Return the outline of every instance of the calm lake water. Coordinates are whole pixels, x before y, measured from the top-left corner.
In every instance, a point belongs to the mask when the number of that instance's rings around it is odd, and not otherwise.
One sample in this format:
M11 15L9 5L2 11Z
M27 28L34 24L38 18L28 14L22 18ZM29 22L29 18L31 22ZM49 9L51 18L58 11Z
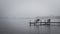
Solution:
M36 26L31 26L30 28L29 24L29 21L32 19L0 19L0 34L60 34L60 23L51 23L51 25L50 26L46 25ZM60 21L60 19L55 19L55 21Z

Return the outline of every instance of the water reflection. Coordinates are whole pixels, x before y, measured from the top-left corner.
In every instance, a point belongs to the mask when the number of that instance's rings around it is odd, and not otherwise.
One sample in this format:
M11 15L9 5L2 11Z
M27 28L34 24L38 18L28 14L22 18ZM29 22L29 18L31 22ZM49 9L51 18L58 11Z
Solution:
M60 34L60 24L59 23L53 24L55 23L51 23L50 25L40 25L32 26L34 25L30 26L29 25L29 20L25 19L15 19L17 20L13 19L15 20L9 19L4 19L6 20L3 19L1 20L0 21L0 31L1 33L0 34L2 33L5 34L11 34L9 33L14 34Z
M30 26L30 30L31 34L50 34L50 25L41 25L37 26ZM31 33L31 31L32 31L32 32Z

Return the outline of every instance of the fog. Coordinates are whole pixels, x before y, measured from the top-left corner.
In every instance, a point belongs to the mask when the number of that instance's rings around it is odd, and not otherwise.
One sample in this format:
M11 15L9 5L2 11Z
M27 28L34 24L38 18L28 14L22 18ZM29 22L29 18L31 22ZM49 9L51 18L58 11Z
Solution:
M1 34L59 34L60 33L60 0L0 0L0 32ZM43 19L44 17L42 17L42 19L41 18L38 20L37 22L35 21L35 18L32 18L32 19L28 19L29 17L36 17L36 18L40 18L36 16L58 16L56 20L54 17L51 18L50 17L45 17L45 19ZM46 21L46 23L45 24L41 24L41 22L43 23L44 22ZM49 19L46 19L46 18L50 18L52 20L50 21ZM35 24L34 21L36 22L36 26L34 26ZM28 17L27 19L24 19L25 17ZM21 19L18 18L23 17ZM50 22L54 22L54 23L50 23ZM32 26L28 26L32 24ZM7 17L7 19L4 18ZM10 17L13 17L13 18L10 18ZM15 18L17 18L16 20ZM49 25L47 25L49 23ZM57 22L55 23L55 22ZM2 17L2 18L1 17ZM54 18L54 19L53 18ZM40 20L40 21L39 20ZM39 21L39 22L38 21ZM59 23L58 22L59 22ZM47 24L46 24L47 23Z
M0 0L0 17L30 17L43 16L54 16L52 15L56 16L60 16L59 13L60 15L60 0Z

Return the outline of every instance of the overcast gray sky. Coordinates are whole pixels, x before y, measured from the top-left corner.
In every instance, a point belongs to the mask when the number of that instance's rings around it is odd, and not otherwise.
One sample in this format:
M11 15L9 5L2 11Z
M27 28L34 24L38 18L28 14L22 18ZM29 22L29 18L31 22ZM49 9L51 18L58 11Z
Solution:
M0 17L30 17L43 16L52 16L50 15L54 16L52 15L56 16L58 15L59 17L60 15L60 0L0 0L0 8L1 6L0 11Z

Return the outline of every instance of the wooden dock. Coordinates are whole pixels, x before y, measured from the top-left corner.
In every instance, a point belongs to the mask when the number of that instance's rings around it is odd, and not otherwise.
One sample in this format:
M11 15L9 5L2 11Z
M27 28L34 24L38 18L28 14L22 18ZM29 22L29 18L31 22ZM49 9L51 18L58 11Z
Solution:
M30 22L29 21L30 27L32 23L34 26L38 23L41 23L40 24L41 25L43 25L42 23L44 23L44 25L49 25L51 24L49 23L60 23L60 22L39 22L35 23L37 22Z
M50 23L48 22L38 22L41 23ZM60 23L60 22L49 22L52 23Z

